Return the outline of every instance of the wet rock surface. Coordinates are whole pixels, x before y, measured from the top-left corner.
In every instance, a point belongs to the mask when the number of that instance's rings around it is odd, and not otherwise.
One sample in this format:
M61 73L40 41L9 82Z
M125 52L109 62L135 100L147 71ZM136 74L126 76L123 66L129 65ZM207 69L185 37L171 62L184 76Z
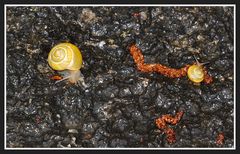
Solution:
M35 7L7 7L7 50L6 54L7 60L7 135L7 147L73 147L77 148L90 147L144 147L148 148L175 147L233 147L234 143L233 136L233 118L234 114L233 87L234 74L233 67L234 63L233 28L233 7ZM146 63L160 63L171 67L178 68L194 62L194 53L201 62L210 62L206 67L215 80L209 85L203 84L199 86L192 84L187 78L171 79L155 73L148 74L138 71L127 48L134 41L142 50ZM70 42L78 46L82 51L84 66L81 70L88 88L66 82L55 83L50 77L56 74L47 64L48 53L53 46L61 42ZM179 111L184 111L184 115L178 124L171 126L176 132L176 142L172 144L168 143L165 135L157 129L154 120L164 114L174 114ZM216 136L222 132L225 136L224 145L216 145Z

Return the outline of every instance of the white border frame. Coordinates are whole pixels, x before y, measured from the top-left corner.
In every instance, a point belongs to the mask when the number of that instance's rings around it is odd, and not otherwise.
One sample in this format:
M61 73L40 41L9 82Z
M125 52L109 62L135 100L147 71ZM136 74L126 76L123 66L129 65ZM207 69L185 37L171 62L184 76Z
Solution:
M5 150L236 150L236 4L222 4L224 5L216 4L174 4L170 5L166 4L118 4L82 4L84 5L76 4L34 4L36 5L30 4L5 4L4 7L4 75L5 73L4 80L4 89L5 93L4 100L4 147ZM7 32L6 31L6 13L7 7L11 7L12 6L97 6L140 6L144 7L151 6L164 6L162 7L171 6L219 6L226 7L226 6L230 7L234 7L234 143L233 147L229 148L193 148L195 147L187 148L12 148L6 147L6 117L6 96L7 98L6 91L6 60L7 56L6 58L7 45L6 40L7 42L6 36Z

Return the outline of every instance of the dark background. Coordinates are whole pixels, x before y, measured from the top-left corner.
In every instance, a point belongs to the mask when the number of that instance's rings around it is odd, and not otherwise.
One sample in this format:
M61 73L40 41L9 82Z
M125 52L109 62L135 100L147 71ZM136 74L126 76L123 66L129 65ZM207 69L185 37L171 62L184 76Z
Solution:
M177 130L175 129L176 127L177 126L173 126L174 130ZM200 61L203 60L199 57L198 57ZM134 64L133 63L132 67L135 68ZM144 56L145 54L144 53L144 49L143 52ZM184 80L182 79L184 78L180 79L180 80ZM135 39L136 38L132 39L135 40ZM81 46L79 45L78 45L79 47ZM209 66L210 65L206 66L209 67ZM159 75L157 76L162 76L160 75ZM237 52L236 54L238 55ZM171 3L170 1L169 3ZM190 57L192 58L194 57ZM169 66L171 66L170 64ZM70 2L70 1L69 0L69 2ZM186 1L185 0L185 2L186 2ZM2 23L3 23L3 22L2 21ZM50 46L50 48L51 48L51 47ZM238 57L237 58L238 60ZM192 59L192 60L193 60L194 59ZM2 62L3 62L3 61L2 60ZM139 73L140 73L140 72L139 71ZM174 114L173 113L173 115L174 115ZM170 151L169 150L169 152L170 152ZM186 150L186 152L187 152L187 151Z
M233 38L233 7L85 7L8 7L7 13L7 147L14 147L153 147L233 147L233 142ZM209 85L194 86L187 78L175 79L170 79L155 73L150 74L138 72L127 47L131 42L136 42L143 52L146 63L161 63L170 67L179 68L194 62L193 54L195 54L201 62L210 62L207 68L215 81ZM82 86L68 84L66 81L56 85L49 77L57 73L49 68L46 61L48 53L55 44L67 41L79 46L83 54L84 66L81 70L89 87L85 90ZM168 144L165 134L159 131L154 124L154 120L164 114L174 114L179 111L184 111L184 116L178 125L172 127L176 132L177 142L173 144ZM215 145L216 137L221 132L225 133L225 141L223 145Z

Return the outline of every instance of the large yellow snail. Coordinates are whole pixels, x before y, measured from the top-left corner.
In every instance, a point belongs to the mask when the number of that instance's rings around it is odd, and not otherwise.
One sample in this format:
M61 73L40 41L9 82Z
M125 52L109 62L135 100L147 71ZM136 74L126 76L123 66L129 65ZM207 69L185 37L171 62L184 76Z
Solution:
M49 51L48 60L49 66L53 69L59 71L64 71L64 78L56 82L59 82L68 79L71 83L75 83L80 80L81 80L83 76L82 75L80 71L80 69L82 65L82 56L80 50L74 45L70 43L60 43L52 48L50 52Z
M196 64L191 65L188 69L187 74L189 79L193 82L198 84L199 83L203 81L204 79L204 74L205 74L204 72L203 65L208 63L209 62L203 63L198 63L200 62L196 59L195 55L194 57L196 61Z

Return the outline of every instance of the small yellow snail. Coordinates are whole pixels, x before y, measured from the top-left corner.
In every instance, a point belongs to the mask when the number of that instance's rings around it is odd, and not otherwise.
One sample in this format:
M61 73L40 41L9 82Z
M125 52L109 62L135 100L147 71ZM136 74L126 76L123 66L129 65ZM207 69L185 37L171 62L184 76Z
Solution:
M188 78L192 81L196 83L199 83L203 81L204 79L204 72L202 66L200 66L195 64L189 67L187 72Z
M191 81L195 83L199 83L203 81L204 79L204 74L205 76L203 65L209 62L203 63L199 63L195 56L194 57L196 61L196 64L191 65L188 69L187 73L188 77Z
M60 43L52 48L50 52L49 51L48 60L49 66L53 69L59 71L64 71L64 78L60 80L56 81L59 82L68 79L71 83L75 83L79 80L81 80L83 76L80 71L80 69L82 65L82 56L80 50L74 45L70 43Z

